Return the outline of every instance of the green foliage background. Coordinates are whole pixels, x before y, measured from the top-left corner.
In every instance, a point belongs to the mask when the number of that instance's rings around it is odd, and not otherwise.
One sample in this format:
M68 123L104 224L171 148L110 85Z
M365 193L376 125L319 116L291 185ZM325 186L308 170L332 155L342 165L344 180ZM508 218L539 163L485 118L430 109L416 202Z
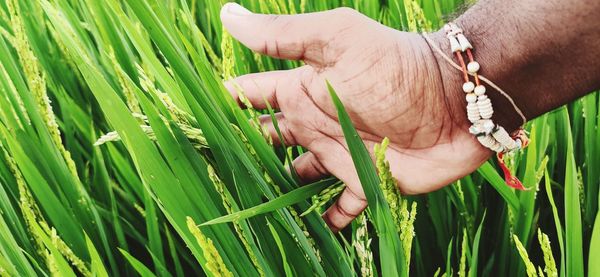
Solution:
M253 72L297 67L300 62L276 60L254 54L224 34L219 18L220 0L36 0L32 1L5 0L0 3L0 276L56 275L61 276L125 276L137 274L145 276L223 275L252 276L342 276L449 275L519 276L541 274L549 276L600 276L600 227L598 204L600 177L600 128L599 97L596 92L528 123L532 145L508 159L511 168L530 190L516 192L506 186L492 163L486 163L476 172L437 192L415 197L401 197L390 185L383 156L374 167L361 141L350 135L355 132L332 88L331 92L370 205L367 213L340 234L331 233L320 218L321 205L301 216L313 203L324 204L342 189L340 183L331 178L299 189L299 183L284 169L290 160L304 151L300 147L273 148L253 123L256 115L273 111L240 110L222 87L222 78ZM241 0L242 5L255 12L290 14L349 6L389 26L408 31L434 31L465 2L449 0L267 0ZM202 224L229 213L235 222Z

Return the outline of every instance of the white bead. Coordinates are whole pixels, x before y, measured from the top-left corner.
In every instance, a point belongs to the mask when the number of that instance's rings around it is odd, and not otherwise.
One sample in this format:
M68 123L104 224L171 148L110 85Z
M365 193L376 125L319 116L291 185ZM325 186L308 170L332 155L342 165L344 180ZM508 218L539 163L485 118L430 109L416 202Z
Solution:
M485 86L481 85L479 85L474 88L474 90L475 94L479 96L484 95L486 93L486 89Z
M480 120L481 117L480 116L479 109L476 103L474 102L469 102L467 105L467 116L469 121L473 123L475 123Z
M493 115L493 110L483 110L485 111L480 111L480 114L481 118L486 119L491 119Z
M522 147L522 143L521 139L518 139L518 137L515 141L515 142L517 145L518 146L514 149L521 149Z
M448 31L446 34L447 39L448 38L453 37L457 37L455 36L459 33L458 32L454 30L450 30L452 31Z
M478 99L478 101L486 101L484 100L488 99L487 95L481 95L477 97Z
M481 133L481 132L477 126L478 125L475 124L471 125L471 127L469 127L469 133L470 133L475 136L476 136Z
M446 33L450 32L452 29L451 25L447 24L446 23L443 27L443 29L444 29Z
M480 113L480 117L483 119L491 119L493 115L493 112L486 112L484 113Z
M469 103L475 103L477 100L477 96L473 93L468 93L466 96L466 101Z
M473 91L475 87L474 83L472 82L468 82L464 83L462 88L465 93L469 93L473 92Z
M476 73L480 68L479 62L473 61L467 64L467 70L471 73Z
M495 127L495 125L492 121L492 120L487 119L482 121L481 122L482 126L481 129L487 134L491 134L493 131Z
M507 146L506 148L510 151L520 148L520 142L516 140L512 140L512 143Z
M460 34L457 34L457 38L461 48L461 52L462 50L463 52L467 49L471 49L473 48L469 41L466 38L462 33L458 33Z
M480 113L482 117L487 119L491 118L492 114L493 114L493 110L490 99L486 98L484 99L479 99L477 103L479 110Z
M490 147L495 141L493 138L487 135L485 136L479 136L478 139L480 143L486 147Z
M481 95L478 99L477 104L480 110L483 109L491 108L491 102L489 98L482 98Z
M470 125L469 132L472 134L476 136L481 133L482 133L477 124L473 124L471 127Z
M482 112L493 112L493 109L489 106L485 105L487 106L481 107L479 107L479 111Z
M513 147L514 141L510 136L503 138L503 140L501 142L502 145L508 148L509 148Z
M481 119L478 111L472 111L467 113L468 117L472 120L469 121L474 121L471 123L475 123Z
M503 152L504 152L504 147L498 143L497 142L492 146L491 150L498 153Z
M493 137L500 143L505 147L508 149L511 149L517 146L514 145L515 142L503 127L498 127L492 134Z
M450 22L451 23L446 24L450 26L451 30L452 30L458 34L463 32L463 30L454 23Z
M494 116L494 112L492 111L490 112L480 113L481 118L485 119L489 119L492 118L493 114Z
M481 144L487 148L491 149L493 151L497 152L501 152L503 151L503 147L492 137L488 135L484 136L478 136L477 138Z
M471 111L471 110L475 111L479 111L479 108L476 102L468 102L467 105L467 111Z
M486 119L490 119L492 116L494 111L493 110L492 106L485 103L481 104L483 105L479 105L480 103L479 101L478 104L479 112L482 118Z
M457 37L452 36L448 36L449 41L450 43L451 51L454 52L461 51L461 49L462 49L460 44L456 38Z

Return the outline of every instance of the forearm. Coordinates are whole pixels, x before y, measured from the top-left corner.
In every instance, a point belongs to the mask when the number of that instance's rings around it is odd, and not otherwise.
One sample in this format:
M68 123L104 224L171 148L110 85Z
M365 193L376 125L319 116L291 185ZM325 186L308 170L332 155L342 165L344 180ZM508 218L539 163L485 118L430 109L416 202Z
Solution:
M527 118L531 119L582 96L600 87L600 30L597 21L600 16L600 1L562 1L558 0L544 1L535 0L517 1L482 0L455 21L464 31L466 36L474 46L474 57L481 65L480 73L493 81L511 96ZM495 108L494 120L512 131L521 124L521 119L507 100L488 86L489 94ZM456 107L466 107L462 94L460 73L448 64L435 53L438 59L446 92L451 101L461 101ZM433 35L446 54L450 52L449 45L442 30Z

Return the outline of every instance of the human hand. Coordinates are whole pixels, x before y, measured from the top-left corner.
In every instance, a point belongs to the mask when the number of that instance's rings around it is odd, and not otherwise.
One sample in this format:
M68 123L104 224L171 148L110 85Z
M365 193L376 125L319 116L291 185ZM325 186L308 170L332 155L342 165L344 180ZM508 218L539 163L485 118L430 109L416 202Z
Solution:
M225 84L233 95L237 96L235 82L255 108L266 108L265 99L278 111L276 115L285 145L300 145L310 150L292 163L302 181L313 181L331 173L346 183L347 187L334 205L322 216L334 232L344 227L368 205L341 130L336 111L326 87L327 79L337 92L367 148L372 152L374 145L387 136L391 142L385 155L401 190L404 194L417 194L436 190L472 172L490 156L491 152L482 147L468 131L468 122L464 115L463 93L458 89L444 90L440 67L426 42L417 34L402 32L384 26L349 8L342 8L324 12L296 15L272 15L254 14L236 4L228 3L221 9L222 22L232 36L254 51L278 58L304 61L307 65L291 70L243 75ZM269 116L260 119L274 139L278 137Z

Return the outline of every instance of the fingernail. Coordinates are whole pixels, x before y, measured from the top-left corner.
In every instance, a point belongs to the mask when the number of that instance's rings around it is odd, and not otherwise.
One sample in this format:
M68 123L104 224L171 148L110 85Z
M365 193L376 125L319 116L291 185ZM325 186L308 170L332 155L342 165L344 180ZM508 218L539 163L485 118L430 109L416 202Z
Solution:
M253 13L240 5L236 3L227 3L227 9L228 13L240 16L249 15Z

